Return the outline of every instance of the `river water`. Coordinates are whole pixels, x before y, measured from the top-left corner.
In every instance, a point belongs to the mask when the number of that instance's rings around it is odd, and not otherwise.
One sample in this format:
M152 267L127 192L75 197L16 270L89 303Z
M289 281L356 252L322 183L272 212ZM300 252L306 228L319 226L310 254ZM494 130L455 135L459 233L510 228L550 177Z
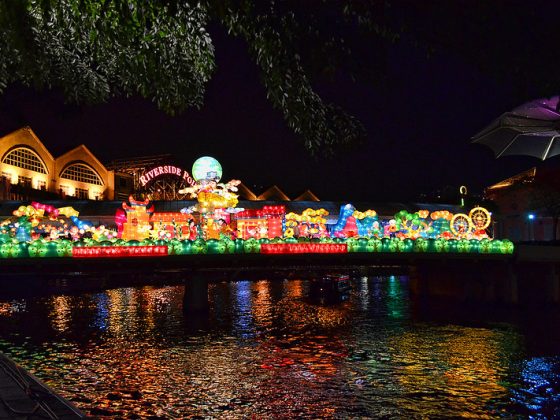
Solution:
M92 416L125 418L296 418L427 418L469 417L474 418L517 417L551 418L560 416L560 317L556 311L525 309L507 312L491 307L442 307L430 302L417 303L408 293L408 277L387 276L356 279L349 300L331 305L316 305L307 299L309 284L307 280L241 281L210 284L210 311L202 316L185 315L182 310L183 286L124 288L91 293L0 300L0 349Z

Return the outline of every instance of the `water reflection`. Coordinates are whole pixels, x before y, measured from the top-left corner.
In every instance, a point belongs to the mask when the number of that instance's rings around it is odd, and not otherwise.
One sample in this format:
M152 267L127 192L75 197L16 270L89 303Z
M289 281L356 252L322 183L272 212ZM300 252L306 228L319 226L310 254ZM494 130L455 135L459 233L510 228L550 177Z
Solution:
M509 319L465 323L444 313L434 318L413 310L406 277L388 276L355 279L350 299L336 305L314 305L306 298L310 286L305 280L275 281L266 280L213 283L209 290L210 311L203 315L182 314L182 286L113 289L102 293L32 298L0 302L0 348L88 412L95 416L181 418L191 416L228 418L261 417L474 417L545 415L552 418L559 414L560 360L555 356L530 354L527 337L533 338L525 324Z

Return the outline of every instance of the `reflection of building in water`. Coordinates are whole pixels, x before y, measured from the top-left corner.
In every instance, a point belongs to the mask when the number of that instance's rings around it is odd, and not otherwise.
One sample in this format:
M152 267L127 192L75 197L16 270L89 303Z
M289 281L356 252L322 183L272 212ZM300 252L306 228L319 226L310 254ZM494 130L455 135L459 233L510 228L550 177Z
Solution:
M271 301L271 297L270 288L271 282L267 280L261 280L253 284L256 292L254 296L253 309L253 316L256 324L261 328L272 326L273 318L272 320L273 312L273 305Z
M22 300L18 301L14 300L15 301L0 303L0 316L10 316L13 314L20 312L25 312L27 309L26 301Z
M232 290L232 295L238 316L234 320L234 328L240 332L242 336L254 333L253 319L252 314L252 291L251 293L252 282L247 280L243 281L230 282L230 286Z
M52 308L49 315L53 329L60 332L65 332L69 329L71 321L71 307L72 303L67 296L54 296L52 299Z
M287 280L283 282L284 288L284 295L289 298L301 298L303 295L303 281L301 280Z
M394 362L402 368L394 371L393 376L404 392L420 392L424 389L439 388L460 399L460 408L465 414L475 412L490 399L505 394L507 389L501 384L507 374L507 366L502 366L506 359L502 354L511 352L511 342L507 341L508 334L477 328L454 327L450 326L446 333L433 334L429 331L409 331L392 338L388 344L388 349ZM469 389L468 396L464 395L465 389Z

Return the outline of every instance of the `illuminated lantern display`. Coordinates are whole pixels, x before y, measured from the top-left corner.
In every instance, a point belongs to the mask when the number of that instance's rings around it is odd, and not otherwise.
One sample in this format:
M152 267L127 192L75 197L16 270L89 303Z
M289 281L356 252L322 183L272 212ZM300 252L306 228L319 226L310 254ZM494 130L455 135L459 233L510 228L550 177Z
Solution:
M175 238L182 239L189 239L190 235L190 222L195 220L192 214L177 212L168 212L166 213L153 213L150 218L150 221L153 225L153 231L158 233L157 234L158 239L171 239Z
M205 156L196 160L193 165L192 170L193 178L197 181L210 180L218 182L222 176L222 166L214 157Z
M72 257L83 258L98 258L102 257L106 258L108 257L112 258L135 257L159 257L168 255L168 250L167 246L122 246L118 247L112 246L108 246L104 247L73 247L72 252Z
M121 238L127 241L132 240L142 240L148 238L151 230L150 217L154 210L153 206L149 208L148 207L149 200L141 201L135 201L131 195L129 198L130 206L123 202L122 206L126 213L126 221L122 225L122 231Z
M476 207L467 213L453 214L447 210L436 211L420 210L414 213L404 210L397 212L391 220L380 220L375 210L359 211L351 204L342 205L336 224L327 225L328 212L324 209L306 209L301 214L287 213L285 206L279 205L246 210L237 208L237 188L239 181L233 180L226 184L220 183L221 167L205 159L196 170L197 183L184 190L197 198L197 204L178 212L156 213L148 201L137 201L130 197L130 204L124 203L114 216L118 231L102 225L94 227L92 223L79 219L79 213L71 207L57 207L36 202L18 207L10 218L0 222L0 258L49 257L108 258L177 255L253 253L273 254L292 253L332 253L355 252L480 253L512 254L515 249L510 240L493 240L487 230L491 224L491 214L483 207Z
M375 211L370 209L365 212L354 211L353 216L355 218L357 226L359 236L365 237L380 236L380 232L377 214Z
M333 229L334 236L344 238L349 238L358 235L358 229L355 218L353 215L356 210L354 206L350 204L342 205L339 215L339 219Z

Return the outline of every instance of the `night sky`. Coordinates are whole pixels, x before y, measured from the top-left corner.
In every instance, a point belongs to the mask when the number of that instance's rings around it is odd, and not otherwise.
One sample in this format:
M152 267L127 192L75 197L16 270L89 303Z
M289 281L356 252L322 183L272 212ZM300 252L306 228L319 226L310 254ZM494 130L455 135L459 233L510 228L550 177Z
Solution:
M190 170L195 159L204 155L214 156L222 163L225 180L240 179L258 193L275 183L292 198L309 188L323 200L374 201L415 200L420 193L428 193L447 186L467 185L472 192L479 192L485 187L539 163L537 159L526 157L507 157L495 160L491 151L483 146L470 144L470 138L501 114L530 99L513 89L508 82L486 74L460 56L442 50L430 56L406 42L398 42L381 51L386 67L386 77L378 82L353 81L342 73L330 82L319 80L313 85L323 98L336 103L361 120L369 133L364 144L333 159L314 160L305 149L302 142L286 125L280 112L271 107L259 78L259 71L248 55L244 42L229 36L220 27L210 27L215 46L217 69L208 86L203 109L186 111L174 118L165 114L148 101L138 98L118 98L106 104L92 106L65 104L63 97L56 91L39 92L16 85L10 86L0 98L0 136L28 124L56 157L83 142L104 163L119 158L167 153L175 154L178 163ZM376 54L380 52L365 46L361 52Z

